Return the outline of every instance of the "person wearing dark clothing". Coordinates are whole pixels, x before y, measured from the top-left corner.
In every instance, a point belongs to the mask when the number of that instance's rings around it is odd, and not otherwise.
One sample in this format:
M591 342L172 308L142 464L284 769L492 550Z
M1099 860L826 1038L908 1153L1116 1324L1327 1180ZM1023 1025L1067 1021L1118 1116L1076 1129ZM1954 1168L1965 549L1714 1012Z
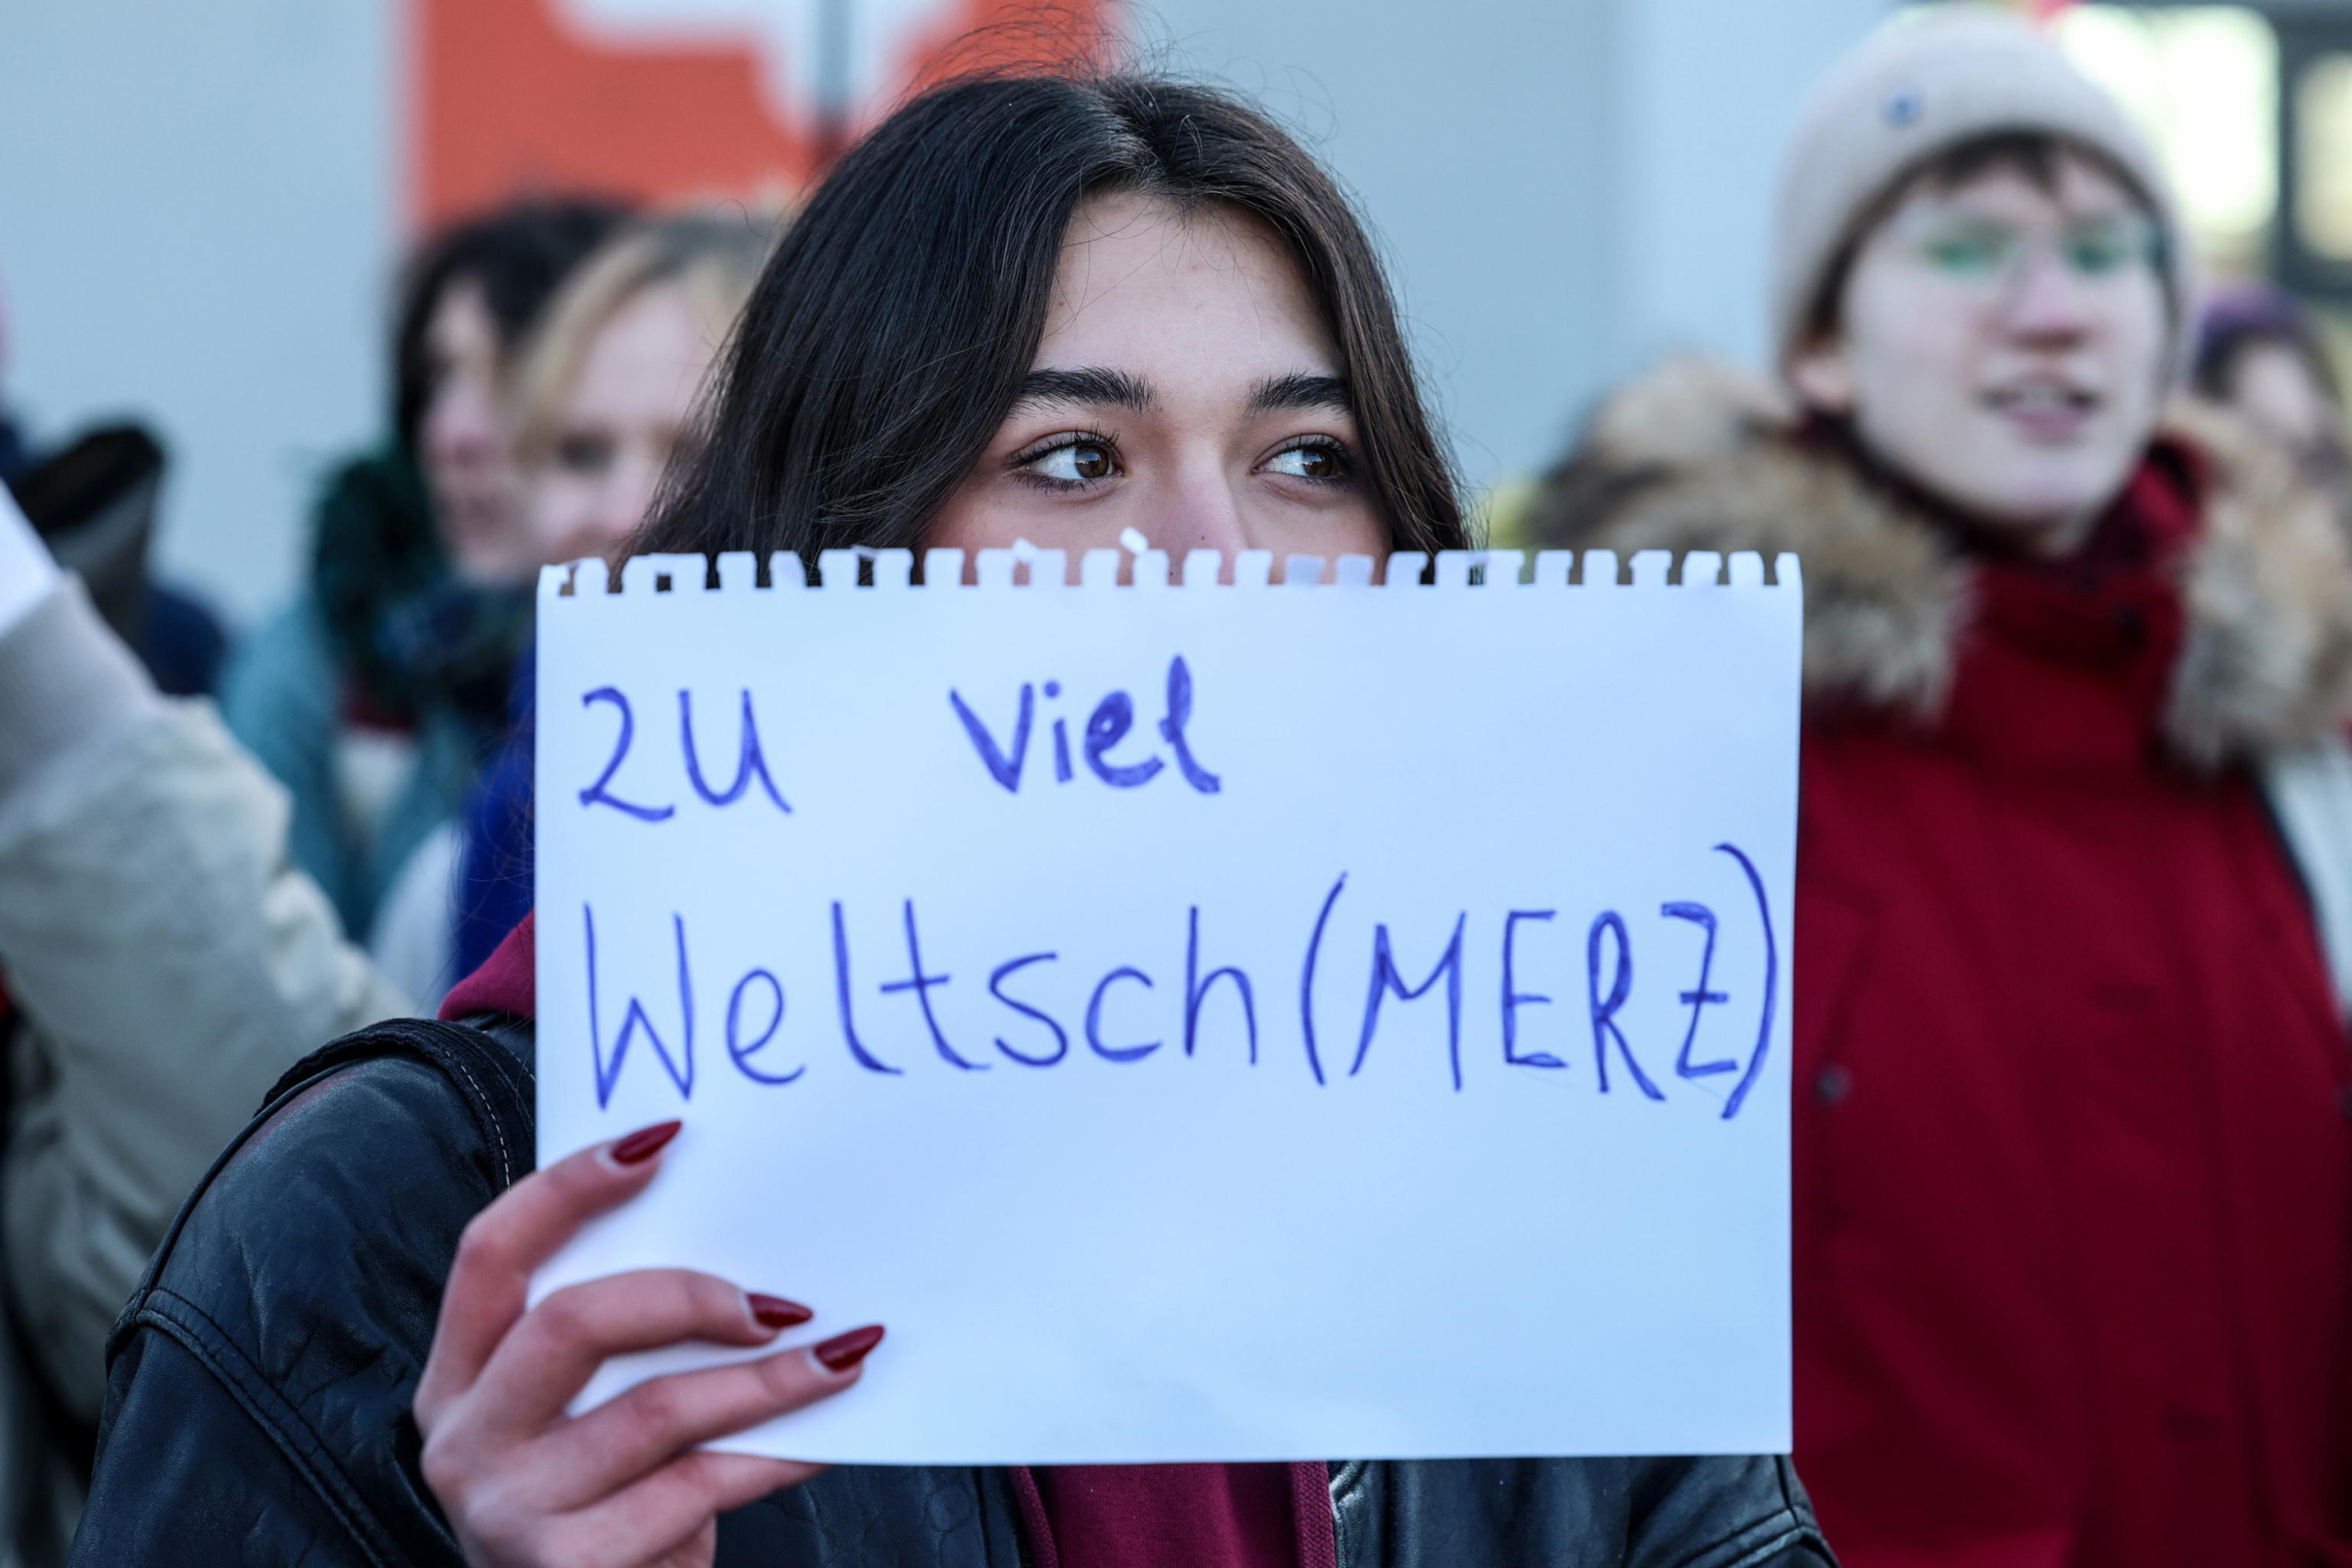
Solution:
M119 1326L107 1454L75 1551L76 1564L346 1562L456 1563L458 1548L417 1468L416 1437L406 1413L433 1328L444 1269L466 1221L530 1168L534 929L528 921L444 1004L452 1023L400 1022L338 1042L289 1072L254 1126L228 1153L171 1236ZM715 1561L726 1568L1107 1568L1180 1563L1191 1568L1823 1568L1828 1562L1788 1461L1763 1457L1057 1468L842 1467L720 1517ZM272 1198L290 1187L310 1195L300 1205Z
M644 521L670 453L691 435L699 395L775 237L772 221L739 209L696 209L624 225L564 283L517 354L507 412L533 563L561 563L614 549ZM378 914L370 951L413 994L434 1003L492 949L529 908L530 657L527 640L516 652L507 741L486 763L458 818L424 839L393 882ZM519 824L524 853L515 855L509 835Z
M17 424L4 412L0 412L0 484L12 486L17 479L30 464L28 449Z
M662 1379L573 1419L561 1408L605 1356L694 1338L761 1348L811 1311L707 1274L660 1270L592 1280L526 1312L527 1273L589 1218L641 1190L677 1122L590 1145L534 1172L529 921L427 1022L355 1034L292 1074L187 1209L119 1327L93 1504L76 1551L81 1562L715 1563L771 1568L1131 1568L1166 1562L1294 1568L1825 1568L1829 1555L1787 1461L1772 1456L1032 1469L808 1465L725 1450L727 1436L854 1386L867 1356L889 1354L877 1324L699 1373ZM779 244L725 359L717 407L630 553L794 552L807 564L832 547L1004 548L1018 536L1101 548L1148 522L1164 548L1325 556L1462 547L1460 508L1373 247L1330 176L1260 113L1220 93L1144 77L966 79L915 98L844 157ZM1081 386L1024 396L1041 365L1102 367ZM1319 389L1271 409L1268 387Z
M164 451L151 432L134 423L95 428L38 460L24 453L6 483L59 564L77 573L109 626L139 657L162 694L174 696L209 695L216 692L229 641L218 616L196 596L154 580L149 565L157 506L166 466Z
M534 780L536 761L535 661L527 649L521 659L510 738L482 775L465 810L453 932L454 972L463 976L480 968L531 911L534 897Z
M2313 321L2291 297L2271 287L2248 285L2220 291L2204 302L2189 371L2198 393L2233 410L2294 455L2311 481L2335 493L2352 526L2352 460L2347 459L2344 405L2335 370Z
M381 448L347 460L327 477L315 512L306 590L240 648L225 677L221 703L232 730L286 784L294 798L293 840L300 862L329 893L355 941L368 935L384 891L421 840L458 811L482 760L502 734L514 653L528 633L532 554L502 413L508 355L565 276L623 218L616 204L580 199L526 202L452 230L426 248L410 270L395 340L392 435Z

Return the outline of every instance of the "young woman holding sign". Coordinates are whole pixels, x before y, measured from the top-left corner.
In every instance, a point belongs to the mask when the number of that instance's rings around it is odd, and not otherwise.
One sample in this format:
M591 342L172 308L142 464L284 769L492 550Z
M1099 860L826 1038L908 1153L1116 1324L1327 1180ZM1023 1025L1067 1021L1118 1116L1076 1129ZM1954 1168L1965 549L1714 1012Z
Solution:
M529 1272L586 1223L643 1190L677 1123L650 1127L529 1174L529 925L445 1009L492 1032L420 1023L354 1037L300 1069L192 1203L119 1331L110 1416L81 1551L90 1562L359 1561L500 1563L930 1564L956 1568L1408 1564L1822 1564L1826 1553L1786 1461L1741 1458L1014 1469L812 1466L696 1447L843 1391L882 1339L878 1325L738 1365L657 1379L576 1419L564 1407L607 1356L694 1339L755 1348L812 1313L746 1282L670 1269L605 1278L524 1308ZM1220 94L1156 81L1030 78L967 81L914 101L847 156L782 243L737 333L706 440L640 544L651 551L817 551L844 545L1110 547L1134 527L1161 548L1340 556L1461 545L1458 506L1372 248L1329 175L1263 118Z

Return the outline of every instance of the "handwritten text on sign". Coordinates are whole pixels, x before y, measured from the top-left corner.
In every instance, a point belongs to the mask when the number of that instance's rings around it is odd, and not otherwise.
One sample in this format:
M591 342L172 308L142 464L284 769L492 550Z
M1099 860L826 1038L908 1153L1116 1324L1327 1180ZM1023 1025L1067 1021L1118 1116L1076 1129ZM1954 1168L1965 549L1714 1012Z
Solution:
M687 1264L819 1306L812 1334L879 1319L891 1341L852 1395L748 1435L741 1446L817 1459L920 1462L1057 1462L1770 1450L1787 1446L1787 921L1793 829L1799 595L1736 557L1724 585L1566 583L1317 588L752 588L746 557L718 592L684 567L657 592L646 561L624 593L541 592L539 770L540 1157L673 1115L689 1124L651 1191L566 1251L537 1288L628 1268ZM590 1397L697 1356L681 1351L610 1369Z

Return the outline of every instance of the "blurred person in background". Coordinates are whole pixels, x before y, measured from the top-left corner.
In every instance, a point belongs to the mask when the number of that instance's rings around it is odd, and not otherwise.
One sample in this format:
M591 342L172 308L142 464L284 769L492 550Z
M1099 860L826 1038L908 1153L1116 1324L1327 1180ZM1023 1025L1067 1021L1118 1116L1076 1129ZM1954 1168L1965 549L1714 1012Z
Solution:
M2347 538L2352 538L2352 467L2347 466L2344 412L2335 369L2312 318L2292 297L2268 285L2244 285L2218 292L2204 304L2191 363L2191 381L2198 394L2229 410L2290 456L2311 485L2329 495ZM2336 732L2265 761L2265 795L2282 829L2298 847L2298 869L2314 907L2340 1009L2352 1015L2352 743Z
M1848 1568L2244 1568L2352 1562L2352 1062L2296 852L2266 814L2259 776L2275 758L2340 732L2352 690L2352 578L2332 507L2284 454L2211 412L2164 417L2191 327L2178 223L2155 160L2113 104L2025 24L1983 11L1898 20L1820 85L1790 150L1775 228L1778 382L1691 363L1666 368L1610 400L1538 506L1543 543L1630 550L1799 552L1807 623L1794 1010L1793 1282L1796 1458Z
M365 940L386 886L421 840L458 809L483 758L503 730L514 656L527 630L533 552L503 411L513 351L567 274L617 226L623 212L606 201L527 201L455 228L426 245L410 267L396 326L393 433L386 447L347 462L328 479L316 513L309 581L300 596L236 651L223 685L223 707L232 728L292 793L296 857L328 893L353 940Z
M2200 318L2192 365L2192 382L2199 394L2232 410L2293 454L2313 481L2343 495L2347 480L2344 409L2335 370L2310 315L2290 296L2269 286L2250 285L2222 291L2208 300Z
M565 288L517 366L514 438L526 489L526 513L537 563L608 555L644 523L668 463L690 440L697 400L777 237L776 222L739 209L713 209L656 219L630 227L600 251Z
M520 510L531 568L610 552L644 521L671 456L688 441L698 396L775 238L775 224L740 209L715 209L644 220L621 229L565 282L516 355L506 414L520 485ZM479 965L531 908L532 669L526 645L512 690L513 733L472 789L460 815L436 828L418 844L387 893L370 945L379 964L431 1013L456 979Z
M87 430L59 448L43 451L25 436L0 399L0 479L60 563L78 575L107 622L132 649L162 691L174 696L215 694L229 645L219 615L198 596L153 577L148 561L166 464L164 450L152 431L134 422L113 422ZM0 389L5 389L9 343L4 299L0 299Z
M230 738L209 702L174 700L160 690L102 616L80 577L61 570L43 540L0 486L0 1038L6 1130L0 1149L0 1224L6 1258L0 1328L0 1566L32 1568L61 1562L75 1518L103 1400L105 1338L182 1200L272 1083L316 1040L406 1012L409 1003L342 940L334 909L288 856L285 792Z
M13 486L17 479L30 464L30 454L21 431L5 399L0 395L0 486ZM6 291L0 291L0 391L4 391L10 346Z
M130 647L160 690L170 696L215 694L228 650L228 636L220 619L201 599L170 583L156 581L151 570L150 553L167 462L164 448L148 428L135 423L116 423L85 431L62 448L27 462L9 484L15 499L59 564L78 575L108 626Z

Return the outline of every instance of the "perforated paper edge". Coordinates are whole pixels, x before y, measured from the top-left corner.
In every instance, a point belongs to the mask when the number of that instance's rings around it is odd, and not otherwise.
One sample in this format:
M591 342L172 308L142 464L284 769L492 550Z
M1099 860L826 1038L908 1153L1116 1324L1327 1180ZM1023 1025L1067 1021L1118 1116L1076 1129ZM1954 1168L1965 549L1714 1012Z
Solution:
M979 592L1018 588L1043 592L1292 589L1379 592L1559 588L1597 592L1668 588L1761 590L1801 589L1801 569L1795 553L1779 553L1769 574L1758 552L1641 551L1622 566L1611 550L1461 550L1393 553L1376 583L1374 557L1343 554L1325 583L1327 558L1301 555L1286 557L1283 582L1272 582L1272 552L1254 549L1233 557L1232 582L1220 582L1225 557L1216 550L1192 550L1173 575L1165 551L1089 550L1081 556L1077 583L1069 584L1063 550L992 548L977 552L972 582L965 582L965 551L941 548L924 552L922 581L914 578L915 553L910 549L831 549L820 554L814 584L797 554L775 552L763 575L752 552L639 555L625 562L617 592L622 597L661 593L758 593L799 590L883 592L927 589ZM537 592L542 600L613 595L607 563L592 558L542 568ZM1131 581L1119 582L1122 567L1132 560Z

